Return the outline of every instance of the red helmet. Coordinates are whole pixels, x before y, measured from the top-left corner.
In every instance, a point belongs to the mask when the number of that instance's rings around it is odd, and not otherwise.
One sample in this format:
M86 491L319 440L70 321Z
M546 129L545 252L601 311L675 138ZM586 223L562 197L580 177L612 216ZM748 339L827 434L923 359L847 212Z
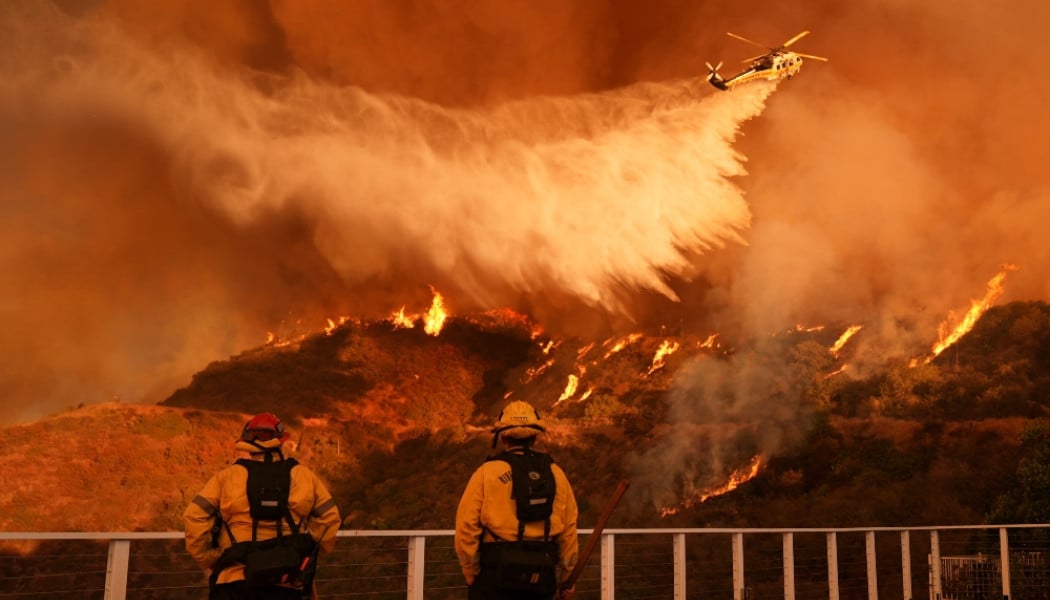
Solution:
M246 422L242 431L241 439L248 442L263 441L268 441L273 439L277 439L284 443L290 436L279 419L273 413L261 413L256 415Z

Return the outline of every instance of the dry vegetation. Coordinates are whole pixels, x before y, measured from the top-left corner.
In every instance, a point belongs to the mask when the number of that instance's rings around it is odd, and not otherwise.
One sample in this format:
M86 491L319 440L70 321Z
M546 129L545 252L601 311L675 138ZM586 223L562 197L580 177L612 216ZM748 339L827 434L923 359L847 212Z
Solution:
M463 483L490 449L486 425L508 394L538 403L552 424L546 446L573 477L585 527L594 521L606 495L626 473L625 459L693 426L697 445L715 439L735 443L744 460L752 448L746 422L683 423L669 416L668 392L673 373L692 360L733 361L734 354L699 347L702 340L680 336L681 347L664 368L644 376L663 337L644 337L605 358L609 348L598 345L581 356L585 343L568 340L546 354L524 324L484 325L454 318L439 337L426 336L421 330L395 330L388 323L350 324L286 347L263 347L208 366L160 406L109 404L82 407L30 424L6 427L0 456L7 488L0 496L0 529L8 531L180 530L182 509L212 472L231 460L234 438L249 413L276 411L292 427L297 455L329 481L349 528L449 528ZM661 521L645 503L628 503L614 518L614 526L779 526L949 524L1025 517L1024 482L1017 468L1040 458L1023 440L1046 413L1050 392L1050 309L1045 303L1017 303L991 310L946 359L916 368L896 364L867 379L823 378L830 363L826 339L798 334L779 349L794 362L772 391L811 407L805 433L768 460L757 477L734 491ZM581 364L587 367L575 399L557 403L569 374L579 374Z

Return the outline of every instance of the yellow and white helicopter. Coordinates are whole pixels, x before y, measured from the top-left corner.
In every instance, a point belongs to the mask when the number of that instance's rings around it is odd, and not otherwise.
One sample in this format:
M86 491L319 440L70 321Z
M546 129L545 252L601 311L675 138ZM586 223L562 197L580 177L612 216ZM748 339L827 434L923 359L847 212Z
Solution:
M785 77L791 78L801 69L803 57L827 62L828 58L796 52L787 51L787 48L811 32L803 31L776 48L770 48L741 36L726 32L729 36L759 47L766 49L768 53L747 59L742 62L751 64L748 69L728 79L723 78L718 72L722 65L713 66L708 62L709 73L707 80L714 86L722 90L729 90L738 85L758 79L777 80Z

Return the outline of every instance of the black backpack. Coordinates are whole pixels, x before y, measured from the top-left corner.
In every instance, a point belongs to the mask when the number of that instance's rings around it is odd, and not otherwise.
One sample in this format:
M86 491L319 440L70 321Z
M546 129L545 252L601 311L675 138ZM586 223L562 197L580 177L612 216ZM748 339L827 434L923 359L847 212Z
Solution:
M496 571L500 588L509 591L522 591L553 595L557 588L556 567L559 555L557 542L550 539L551 518L556 490L556 485L552 469L553 459L548 455L525 448L524 453L506 452L491 457L487 460L503 460L511 466L512 496L516 504L516 514L518 521L518 540L481 544L481 565ZM544 537L542 541L528 541L523 539L526 523L544 521Z
M256 588L285 584L309 589L314 571L316 554L319 547L309 532L300 532L300 524L296 522L288 506L292 469L299 463L294 459L274 461L269 453L264 461L240 459L235 462L248 471L247 492L252 520L252 540L237 542L227 522L222 522L232 543L219 562L228 566L234 562L245 565L245 579L249 588ZM258 541L258 526L261 521L276 522L277 537L266 540ZM285 522L289 529L285 533Z
M248 470L247 493L253 525L252 534L252 541L256 541L259 521L276 522L277 537L283 537L283 523L287 523L292 533L298 533L298 527L288 507L291 481L291 470L299 463L294 459L258 461L242 458L235 462Z
M506 452L490 457L487 461L500 460L507 462L511 466L512 486L512 496L516 503L516 515L519 522L519 541L523 536L525 523L543 521L545 525L544 541L549 538L550 521L556 489L555 480L551 466L554 461L549 455L526 448L524 453Z

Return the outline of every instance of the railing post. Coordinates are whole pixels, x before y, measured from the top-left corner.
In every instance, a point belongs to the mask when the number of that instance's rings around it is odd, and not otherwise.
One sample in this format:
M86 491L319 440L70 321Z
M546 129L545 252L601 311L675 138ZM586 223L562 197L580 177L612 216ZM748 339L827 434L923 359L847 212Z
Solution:
M733 594L734 600L745 600L744 554L743 551L743 533L732 533L732 564L733 586Z
M900 532L901 546L903 600L913 600L911 573L910 540L910 532L906 530Z
M940 600L942 596L941 563L939 544L939 536L936 530L930 531L930 580L930 594L931 600Z
M408 540L407 596L407 600L423 600L424 596L425 552L426 536L410 536Z
M107 568L104 600L125 600L127 588L130 547L130 540L115 540L110 540L108 548Z
M866 556L867 578L868 600L878 600L877 567L877 563L875 539L875 531L867 531L865 534Z
M615 600L615 535L608 533L602 533L601 542L601 600Z
M686 586L687 582L686 573L686 541L684 533L674 533L673 538L674 581L673 596L674 600L685 600L686 596Z
M784 600L795 600L795 581L793 533L789 532L783 534L782 544L783 546L783 556Z
M839 600L839 580L837 556L837 536L836 532L828 532L826 536L829 594L829 600Z
M1000 555L1002 587L1003 600L1009 600L1011 596L1010 563L1009 553L1008 530L1005 528L1000 528L999 532L1000 542Z

